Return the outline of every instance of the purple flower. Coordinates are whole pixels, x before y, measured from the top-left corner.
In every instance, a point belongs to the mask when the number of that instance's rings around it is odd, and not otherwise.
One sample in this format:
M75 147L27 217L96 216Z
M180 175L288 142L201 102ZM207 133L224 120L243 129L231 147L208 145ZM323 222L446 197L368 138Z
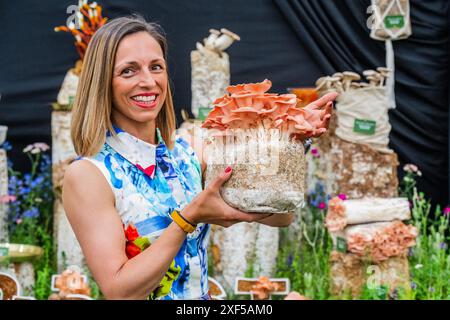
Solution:
M448 206L443 210L443 214L446 216L448 216L450 213L450 206Z
M312 150L311 148L311 153L313 156L314 157L319 158L317 157L321 157L320 156L319 152L317 148L313 148Z
M415 282L411 282L410 286L411 284L411 289L414 290L417 288L417 284Z
M292 254L289 254L288 258L287 256L287 262L288 266L291 266L293 261L293 257Z
M428 291L432 293L435 292L435 291L434 287L430 287L429 286Z
M439 246L440 248L441 249L446 250L447 248L447 244L443 242L442 243L441 242Z
M320 202L319 206L317 207L322 210L326 208L326 204L324 202Z
M342 200L346 200L347 198L348 197L344 194L339 194L338 197Z

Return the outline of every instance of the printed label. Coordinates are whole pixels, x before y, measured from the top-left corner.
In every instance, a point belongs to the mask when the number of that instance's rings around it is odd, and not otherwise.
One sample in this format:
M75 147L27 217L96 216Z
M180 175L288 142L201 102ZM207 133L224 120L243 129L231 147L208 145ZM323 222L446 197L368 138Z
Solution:
M213 109L209 108L202 107L200 108L199 109L198 119L202 120L200 121L205 121L206 118L211 111Z
M405 26L405 20L403 15L393 15L391 16L387 16L384 21L385 25L386 28L391 29L399 29Z
M359 133L367 135L374 135L375 133L376 126L376 122L371 120L355 119L353 131Z
M336 246L337 251L345 253L346 251L347 253L347 244L345 239L340 237L337 237L337 241Z
M9 249L5 247L0 247L0 257L4 257L8 256L9 252Z

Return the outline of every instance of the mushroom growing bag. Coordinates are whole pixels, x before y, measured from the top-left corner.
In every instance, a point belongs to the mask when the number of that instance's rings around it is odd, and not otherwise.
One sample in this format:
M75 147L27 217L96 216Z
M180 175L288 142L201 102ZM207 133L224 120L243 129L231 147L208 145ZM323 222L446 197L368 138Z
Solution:
M388 115L389 103L385 87L369 87L355 90L351 89L343 93L338 97L336 109L337 119L337 127L335 132L338 137L349 142L357 143L367 145L376 150L387 153L392 151L388 148L389 140L389 135L391 128Z
M205 150L207 157L206 186L230 165L233 169L232 177L221 187L221 196L229 205L245 212L268 213L288 213L303 205L304 201L306 163L303 141L310 137L317 137L326 131L332 108L320 110L316 106L301 108L297 107L298 99L294 94L277 94L267 93L271 86L269 79L259 83L231 86L227 88L228 94L214 101L214 107L202 127L208 128L209 142Z
M408 38L412 33L410 14L410 5L409 0L372 0L373 22L371 34L371 38L378 40L399 40Z

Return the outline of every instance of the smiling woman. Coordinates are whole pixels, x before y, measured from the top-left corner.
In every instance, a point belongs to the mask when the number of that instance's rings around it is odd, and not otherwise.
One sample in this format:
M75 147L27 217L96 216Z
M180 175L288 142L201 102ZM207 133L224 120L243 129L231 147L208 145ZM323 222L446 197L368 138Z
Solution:
M147 120L156 120L161 133L169 148L173 148L173 141L170 137L175 129L175 116L170 87L168 83L168 72L166 64L167 46L166 40L161 29L158 25L146 22L141 18L120 18L111 21L97 31L91 41L86 53L92 59L85 59L78 89L74 104L72 134L75 150L79 155L90 156L96 154L104 143L106 131L114 132L111 127L115 117L132 119L135 114L137 122L148 126ZM143 97L153 95L158 100L154 105L149 106L138 102L148 98ZM138 113L132 105L148 108L147 112ZM149 86L153 87L155 92L149 92ZM153 135L149 140L155 143ZM113 109L113 103L117 108Z
M120 44L117 51L114 72L112 81L113 95L113 102L112 119L114 123L132 135L136 136L142 126L154 125L160 111L167 95L168 77L164 55L158 42L148 32L138 32L127 36ZM156 143L154 136L141 137L142 140L147 140L154 144ZM148 134L155 132L155 128L147 128L150 130L145 130Z
M63 185L63 200L65 211L86 258L87 264L105 296L111 299L209 299L207 260L207 248L210 223L227 227L239 222L258 222L274 226L288 225L292 220L292 216L278 217L258 213L252 214L239 211L225 204L218 189L232 176L231 166L222 172L202 192L202 173L206 168L189 144L180 138L174 139L175 120L166 61L167 48L165 39L157 26L137 17L112 19L95 33L87 49L73 110L72 137L75 149L80 158L69 166L65 173Z

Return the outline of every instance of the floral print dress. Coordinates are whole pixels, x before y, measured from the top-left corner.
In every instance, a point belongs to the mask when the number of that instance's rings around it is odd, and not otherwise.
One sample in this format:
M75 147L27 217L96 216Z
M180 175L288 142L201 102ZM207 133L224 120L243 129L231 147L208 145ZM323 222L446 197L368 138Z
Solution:
M115 196L115 207L123 222L125 236L127 240L126 253L130 259L150 246L159 237L172 221L170 214L176 209L181 211L202 189L201 180L201 166L195 153L188 143L180 138L176 140L173 150L169 150L163 140L160 132L157 128L158 145L154 146L139 139L114 126L117 135L114 137L108 133L105 143L99 153L92 157L83 158L95 164L103 174L111 187ZM208 299L207 250L209 231L209 224L198 224L196 230L188 235L174 259L159 286L150 294L149 299Z

